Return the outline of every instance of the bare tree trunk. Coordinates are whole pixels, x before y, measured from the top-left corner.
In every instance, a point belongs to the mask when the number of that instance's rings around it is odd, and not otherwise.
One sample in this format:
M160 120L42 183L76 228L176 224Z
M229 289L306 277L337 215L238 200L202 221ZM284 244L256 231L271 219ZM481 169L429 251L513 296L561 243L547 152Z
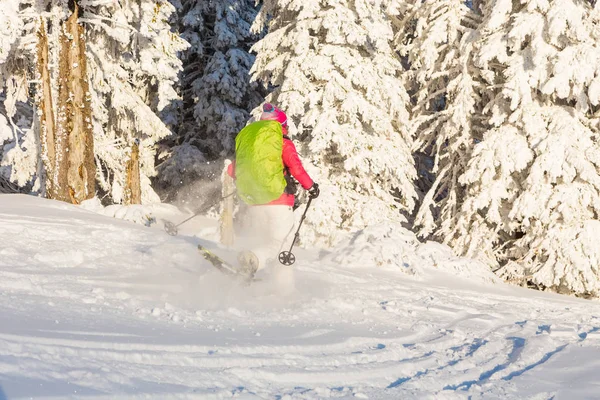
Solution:
M69 134L71 130L69 114L71 106L70 105L69 80L70 79L68 53L69 41L63 32L60 36L60 44L58 76L58 96L55 145L56 158L55 161L55 173L57 177L56 184L57 195L56 199L62 200L68 202L72 202L72 198L68 179L69 147Z
M47 197L76 204L95 195L95 166L90 97L87 73L86 45L83 26L78 24L79 9L77 1L73 1L73 13L61 26L58 73L58 99L55 116L52 94L52 78L49 68L49 48L47 32L43 20L38 33L38 70L40 74L40 139L42 150L42 159L46 173Z
M40 85L38 101L38 105L40 112L40 140L42 153L41 156L45 171L46 177L46 196L51 199L62 199L58 190L59 186L56 155L56 129L54 117L54 109L51 90L51 78L48 63L49 65L48 37L45 27L45 23L42 18L38 32L38 39L37 50L38 62L37 66L40 77Z
M227 246L232 246L234 242L233 211L234 205L232 193L234 192L234 186L233 179L228 175L227 170L231 161L226 160L221 179L222 181L222 197L223 197L221 209L220 224L220 242Z
M75 204L95 196L95 167L90 97L87 75L87 66L85 36L83 26L78 23L79 6L75 0L73 13L66 21L61 38L61 53L60 71L61 91L59 95L61 102L61 107L65 107L65 125L68 136L68 169L67 176L71 201Z
M124 196L124 202L126 205L137 204L141 204L141 190L140 175L139 152L139 140L136 140L132 147L131 153L131 157L127 164L126 171L126 184Z

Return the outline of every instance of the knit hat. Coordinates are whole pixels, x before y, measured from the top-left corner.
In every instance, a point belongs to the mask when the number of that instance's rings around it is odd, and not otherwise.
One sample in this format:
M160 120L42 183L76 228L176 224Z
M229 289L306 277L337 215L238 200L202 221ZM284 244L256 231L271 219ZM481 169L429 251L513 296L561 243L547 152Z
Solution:
M287 128L287 117L285 113L281 110L269 103L263 104L263 112L261 115L260 120L274 120L279 122L283 126L281 127Z

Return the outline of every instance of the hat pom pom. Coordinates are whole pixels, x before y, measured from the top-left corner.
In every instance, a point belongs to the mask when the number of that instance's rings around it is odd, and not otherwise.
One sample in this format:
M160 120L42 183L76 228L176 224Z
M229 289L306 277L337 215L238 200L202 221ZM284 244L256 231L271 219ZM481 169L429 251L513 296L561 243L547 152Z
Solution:
M263 105L263 111L266 112L270 112L274 111L274 106L272 104L268 103L267 103Z

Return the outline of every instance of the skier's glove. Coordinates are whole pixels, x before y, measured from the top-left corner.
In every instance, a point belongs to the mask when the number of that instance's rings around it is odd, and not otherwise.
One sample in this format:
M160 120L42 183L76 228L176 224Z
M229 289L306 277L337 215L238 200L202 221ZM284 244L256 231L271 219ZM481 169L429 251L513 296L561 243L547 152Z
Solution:
M309 190L309 197L312 199L316 199L319 195L320 193L319 186L317 183L313 183L312 187Z

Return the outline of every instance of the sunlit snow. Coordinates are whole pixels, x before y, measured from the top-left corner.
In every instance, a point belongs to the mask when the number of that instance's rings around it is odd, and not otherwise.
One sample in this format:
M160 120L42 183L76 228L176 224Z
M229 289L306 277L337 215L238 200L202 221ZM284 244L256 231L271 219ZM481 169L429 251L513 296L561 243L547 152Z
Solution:
M352 235L331 250L297 248L294 269L265 270L260 281L246 286L220 274L198 255L195 246L198 242L217 249L217 222L199 216L180 227L178 236L167 236L161 222L166 219L176 223L186 218L171 207L106 210L103 215L85 208L24 195L0 195L0 399L138 399L207 398L280 399L364 398L379 399L596 399L600 385L600 305L596 302L519 288L501 283L479 262L453 257L447 247L434 243L418 243L413 234L394 225L380 225ZM107 215L143 222L137 224ZM138 216L147 215L148 227ZM220 248L224 257L233 255Z

